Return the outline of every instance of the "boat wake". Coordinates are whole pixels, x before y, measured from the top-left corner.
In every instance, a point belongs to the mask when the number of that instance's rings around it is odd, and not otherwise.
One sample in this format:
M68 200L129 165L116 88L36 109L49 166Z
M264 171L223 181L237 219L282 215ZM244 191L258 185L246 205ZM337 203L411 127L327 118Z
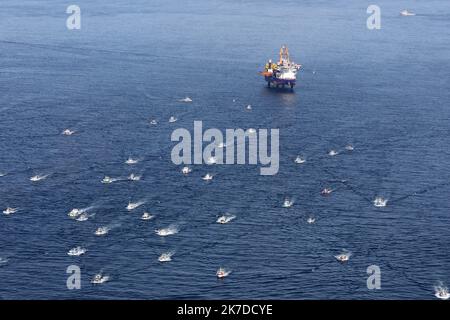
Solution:
M130 157L125 161L125 164L132 165L136 164L140 161L139 159L135 159Z
M201 178L205 181L211 181L213 179L213 175L212 175L208 173L206 175Z
M302 164L306 162L306 159L300 156L297 156L295 160L293 161L297 164Z
M315 218L311 216L311 217L308 218L307 221L308 224L312 224L315 223L316 219Z
M229 270L222 267L221 267L217 270L216 275L218 279L219 277L219 279L227 277L232 271L233 270Z
M172 256L174 255L174 252L172 251L163 253L158 257L158 261L161 262L168 262L172 260Z
M93 206L89 206L91 207L81 208L83 209L76 208L72 209L68 214L69 217L74 218L74 219L79 217L81 215L88 212L89 211L95 207Z
M450 294L447 287L446 287L441 283L438 284L438 285L434 287L435 293L435 297L436 297L443 300L447 300L450 298Z
M107 282L110 278L109 276L105 275L104 276L101 272L97 274L96 274L92 280L91 281L92 284L101 284Z
M328 153L329 156L335 156L339 154L339 152L335 150L330 150Z
M101 182L104 184L108 184L119 181L125 180L125 179L120 177L116 178L108 177L110 176L105 176L102 180Z
M62 132L62 135L69 136L73 135L75 132L74 130L66 129Z
M69 250L67 254L70 256L80 256L86 253L87 251L88 250L80 246L78 246Z
M15 213L20 209L16 208L8 207L4 210L3 209L3 214L8 215L10 215Z
M140 175L136 175L132 173L133 174L131 174L128 176L128 180L133 181L138 181L140 180L142 176Z
M47 175L36 175L31 177L30 180L30 181L35 182L43 180L47 178L50 174L45 174Z
M415 16L416 14L406 9L404 11L403 9L400 13L401 16Z
M236 217L237 216L233 215L227 213L227 214L221 216L215 221L220 224L225 224L230 222L236 218Z
M333 189L329 188L325 188L321 191L321 195L325 196L330 195L333 191Z
M345 146L345 149L348 151L354 151L354 146L350 144L349 144Z
M97 229L94 233L96 236L103 236L108 234L111 229L110 228L106 226L103 226L98 228Z
M141 215L141 220L150 220L154 218L154 215L151 214L147 212L144 212L142 216Z
M90 218L96 215L95 214L95 213L90 214L88 213L84 213L80 214L77 218L74 219L77 221L81 222L86 221Z
M179 230L177 226L175 225L170 225L169 227L155 230L155 233L160 236L167 236L175 234L179 232Z
M186 97L184 98L179 100L180 102L184 102L188 103L193 101L190 97Z
M137 202L129 202L129 203L126 208L129 211L133 210L137 208L145 203L145 201L139 201Z

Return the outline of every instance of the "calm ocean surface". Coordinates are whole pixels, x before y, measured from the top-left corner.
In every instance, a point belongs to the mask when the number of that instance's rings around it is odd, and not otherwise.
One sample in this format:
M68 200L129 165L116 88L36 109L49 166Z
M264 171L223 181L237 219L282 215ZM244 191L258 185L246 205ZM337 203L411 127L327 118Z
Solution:
M66 27L66 5L59 1L1 0L0 11L0 173L0 209L19 207L15 215L0 214L0 299L232 299L434 299L434 286L441 282L450 286L450 147L450 1L377 1L382 13L381 30L366 29L367 3L355 0L325 1L124 1L74 0L81 8L82 30L69 31ZM193 120L202 120L204 128L280 128L280 170L276 176L259 176L259 166L246 165L224 166L194 165L192 174L184 176L172 161L170 135L175 128L193 129ZM294 61L303 65L295 92L269 90L258 73L268 58L276 59L280 45L287 44ZM77 264L81 269L81 290L66 289L66 267ZM381 268L381 290L368 290L366 268L373 263ZM132 173L143 175L141 180L101 184L103 176L126 177ZM89 208L90 218L82 223L67 216L73 208ZM159 237L154 230L176 224L180 232L167 237ZM237 216L232 222L221 226L214 221L226 211ZM99 285L89 283L98 271L110 276L109 282ZM218 280L214 274L221 265L233 271L226 279ZM333 257L346 249L352 253L349 262L342 264ZM67 252L78 245L89 250L80 257L69 256ZM165 251L175 251L171 262L159 263L158 256ZM371 203L378 195L388 199L387 207L377 208ZM93 234L100 225L111 228L103 238ZM128 202L146 201L134 211L125 210ZM399 12L406 7L418 14L412 17L400 17ZM285 196L296 199L292 208L282 208ZM44 181L30 182L29 178L38 174L50 174ZM140 220L144 210L156 215L152 221ZM130 156L142 160L131 167L123 162ZM216 175L209 184L200 178L208 172ZM319 192L329 186L335 191L325 198ZM307 158L306 164L293 163L298 154ZM60 134L66 128L77 131L71 137ZM326 155L331 148L340 152L336 157ZM190 104L178 101L187 96L194 100ZM349 142L356 148L351 152L344 150ZM313 225L305 221L311 216L317 217ZM167 121L172 115L179 119L174 124ZM149 119L157 119L158 125L150 125Z

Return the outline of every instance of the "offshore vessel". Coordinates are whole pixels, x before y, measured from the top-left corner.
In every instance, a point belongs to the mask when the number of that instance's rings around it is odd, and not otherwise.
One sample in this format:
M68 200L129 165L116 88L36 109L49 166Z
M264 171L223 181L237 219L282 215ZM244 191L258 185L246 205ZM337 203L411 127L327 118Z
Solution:
M289 51L286 46L281 46L279 54L279 59L278 63L273 63L271 59L266 63L264 71L259 73L264 76L264 77L268 87L274 86L278 88L288 86L293 89L296 83L296 79L297 73L300 69L302 65L294 63L290 60Z

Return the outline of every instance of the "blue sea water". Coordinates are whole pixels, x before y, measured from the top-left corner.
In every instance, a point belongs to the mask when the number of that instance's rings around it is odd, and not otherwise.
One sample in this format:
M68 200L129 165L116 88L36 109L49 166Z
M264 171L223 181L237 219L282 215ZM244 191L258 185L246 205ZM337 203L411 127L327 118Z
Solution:
M0 299L241 299L434 299L434 286L440 282L450 286L450 203L450 126L450 3L445 0L376 1L381 9L381 30L367 30L367 3L360 1L236 1L201 0L175 1L75 0L81 9L81 30L66 30L66 4L55 0L3 0L0 5L0 173L0 208L19 207L19 212L9 216L0 214L0 257L7 261L0 265ZM193 129L193 120L202 120L205 128L280 128L280 170L276 176L260 176L258 167L249 165L219 166L195 165L191 174L184 177L170 159L172 130L179 128ZM288 44L293 60L304 65L294 92L267 89L259 72L268 58L276 59L280 45ZM378 265L381 270L381 290L367 290L367 266ZM81 290L68 290L66 268L77 264L81 270ZM71 209L88 207L96 215L80 223L66 216ZM132 172L142 174L141 181L101 184L103 176L126 177ZM153 231L175 223L180 232L163 239ZM214 222L224 211L236 215L236 219L224 226ZM102 285L91 285L90 280L100 270L111 279ZM333 257L344 249L352 252L350 260L343 265ZM67 255L68 250L79 245L89 250L79 258ZM214 274L220 265L233 271L226 279L218 280ZM159 263L157 257L168 249L175 252L170 263ZM387 207L377 208L371 203L377 195L389 199ZM105 237L94 236L95 229L106 224L112 228ZM130 212L125 209L129 201L146 200L144 205ZM28 179L35 174L51 174L47 179L33 183ZM132 167L123 163L130 155L143 160ZM293 208L281 208L285 197L296 198ZM156 218L145 222L139 218L146 209ZM412 17L400 17L399 12L406 8L418 14ZM200 178L209 171L216 177L208 184ZM299 153L308 159L302 166L293 162ZM325 186L335 190L328 198L319 194ZM77 131L71 136L60 135L66 127ZM331 148L341 152L333 158L326 154ZM351 153L343 149L349 142L356 148ZM317 217L313 225L305 221L310 215ZM189 95L192 104L178 101ZM178 122L168 123L169 116L177 116ZM158 125L149 125L149 119L158 119Z

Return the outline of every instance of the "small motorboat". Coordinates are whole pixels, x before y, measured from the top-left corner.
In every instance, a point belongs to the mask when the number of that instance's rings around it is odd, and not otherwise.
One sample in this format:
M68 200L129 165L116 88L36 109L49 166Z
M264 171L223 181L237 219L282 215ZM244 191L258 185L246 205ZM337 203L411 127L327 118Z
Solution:
M36 176L32 176L30 179L30 181L35 182L36 182L46 179L47 175L34 175Z
M142 216L141 217L142 220L150 220L155 217L154 216L154 215L151 214L147 212L144 212Z
M178 100L181 102L187 102L188 103L194 101L189 97L185 97L185 98Z
M282 208L289 208L293 206L294 203L295 202L289 199L287 197L284 201L282 206L284 207Z
M185 175L190 174L188 173L192 172L192 169L187 166L186 166L182 168L181 172Z
M94 234L97 236L102 236L107 234L109 230L109 228L107 227L99 227L95 232Z
M111 177L107 176L106 176L102 179L102 183L104 184L108 184L113 182L114 181Z
M68 216L72 218L76 218L77 217L83 213L80 209L75 209L77 208L73 209L68 213Z
M213 175L212 175L208 173L206 175L201 178L205 181L209 181L213 179Z
M338 155L338 152L335 150L330 150L328 153L329 156L334 156Z
M450 297L450 293L449 293L447 288L443 287L439 287L437 288L436 289L435 296L440 299L444 300L448 300Z
M167 252L169 253L164 253L159 256L158 259L159 262L168 262L172 260L171 258L173 254L172 252Z
M230 271L228 271L225 269L221 267L217 270L216 274L217 278L224 278L229 275Z
M134 181L138 181L142 178L140 177L142 176L136 175L132 173L128 178L129 180Z
M85 213L84 213L80 215L76 218L76 221L83 222L83 221L87 221L89 219L89 215Z
M388 200L381 197L377 197L373 202L374 206L377 207L386 207Z
M71 256L80 256L86 253L87 251L87 249L80 247L82 246L78 246L74 248L73 248L68 251L68 255Z
M163 237L172 235L178 233L178 229L175 227L169 226L168 228L156 229L155 232L158 235Z
M350 254L348 253L342 253L340 254L335 256L336 259L341 262L347 262L349 260L350 256Z
M145 202L141 202L131 203L132 202L128 203L127 207L125 208L129 211L133 210L135 209L144 203Z
M306 162L306 159L301 157L302 156L297 156L295 160L293 161L297 164L302 164Z
M219 217L216 221L217 223L221 224L225 224L233 220L237 216L226 214L224 215Z
M139 161L136 159L134 159L130 157L131 158L129 158L124 162L129 165L137 164Z
M321 195L325 196L329 195L334 191L330 188L325 188L321 191Z
M62 133L63 135L70 136L74 134L76 132L74 131L69 129L65 129Z
M8 215L10 215L15 213L19 210L16 208L7 207L4 211L3 209L3 214Z
M100 273L95 275L91 282L93 284L100 284L104 283L109 280L109 276L105 276Z

